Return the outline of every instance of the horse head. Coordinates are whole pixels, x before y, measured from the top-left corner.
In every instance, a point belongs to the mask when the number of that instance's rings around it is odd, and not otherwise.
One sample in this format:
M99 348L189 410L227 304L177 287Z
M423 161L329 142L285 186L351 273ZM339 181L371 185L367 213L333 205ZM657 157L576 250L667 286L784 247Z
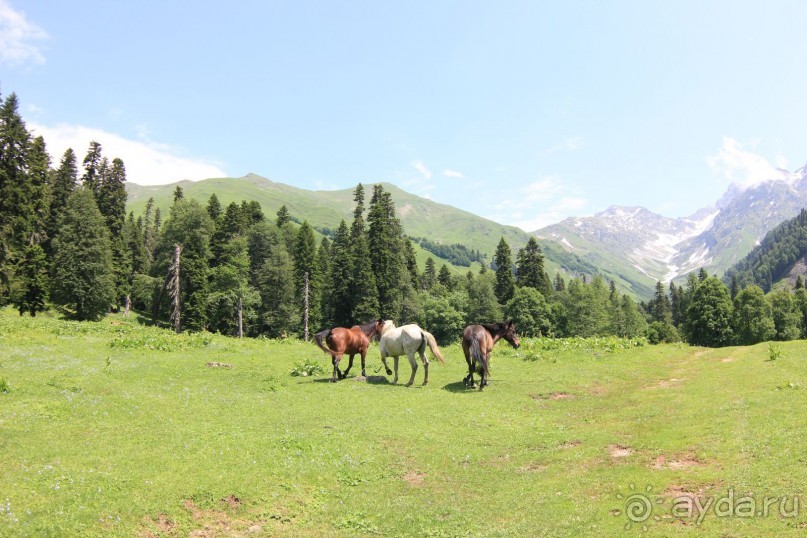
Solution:
M518 349L520 345L520 341L516 332L516 328L513 321L511 320L506 323L506 331L502 337L506 340L516 349Z
M379 335L383 336L387 332L392 329L396 328L395 324L393 320L387 320L383 321L379 320Z

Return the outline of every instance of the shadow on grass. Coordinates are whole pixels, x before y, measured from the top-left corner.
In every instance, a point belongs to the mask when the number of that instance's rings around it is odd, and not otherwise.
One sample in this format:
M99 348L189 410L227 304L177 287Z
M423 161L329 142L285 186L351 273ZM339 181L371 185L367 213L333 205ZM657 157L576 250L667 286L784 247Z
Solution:
M472 389L466 386L463 381L457 381L459 382L450 383L444 386L443 389L453 393L470 392L477 389Z
M384 376L371 376L373 375L362 378L359 376L351 376L347 378L343 379L339 379L338 382L348 382L352 381L357 382L365 382L369 384L387 385L391 384L388 379ZM318 378L313 380L314 383L331 383L331 377L327 377L325 378Z

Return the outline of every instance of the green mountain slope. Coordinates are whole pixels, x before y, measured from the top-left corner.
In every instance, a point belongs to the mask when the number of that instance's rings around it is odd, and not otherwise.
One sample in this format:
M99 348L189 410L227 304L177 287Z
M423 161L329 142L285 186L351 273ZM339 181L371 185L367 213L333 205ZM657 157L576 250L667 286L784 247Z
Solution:
M258 201L268 218L272 218L281 206L285 205L293 218L308 221L316 230L335 229L342 219L351 220L354 206L353 188L333 191L311 191L272 181L254 174L249 174L241 178L214 178L196 182L184 181L168 185L146 186L127 183L128 201L126 210L141 215L148 199L152 197L164 216L172 203L175 187L181 186L185 196L205 203L214 192L223 206L243 200ZM389 183L382 183L385 190L390 192L396 205L396 211L406 234L413 237L422 237L441 244L461 244L487 255L488 261L492 258L499 240L502 236L514 250L523 247L529 238L528 234L518 228L500 224L445 204L441 204L409 193ZM552 277L559 271L567 275L592 275L600 273L608 279L614 279L621 290L641 296L627 281L599 269L574 255L566 252L558 245L550 241L541 241L546 257L546 268ZM428 256L438 257L416 246L419 262L423 264ZM373 184L366 184L365 188L369 199ZM455 271L466 272L468 268L453 266Z
M805 274L805 257L807 257L807 210L802 209L798 216L782 223L766 234L765 238L748 255L727 271L724 280L728 285L735 276L742 287L755 283L767 292L779 282L786 279L792 287L798 276Z

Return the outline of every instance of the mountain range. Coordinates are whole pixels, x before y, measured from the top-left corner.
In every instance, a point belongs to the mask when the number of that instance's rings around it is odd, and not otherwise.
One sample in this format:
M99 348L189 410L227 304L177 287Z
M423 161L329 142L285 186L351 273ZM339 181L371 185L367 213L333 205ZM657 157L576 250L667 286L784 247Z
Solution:
M793 173L782 171L779 177L747 188L732 185L720 199L685 218L671 218L656 214L643 207L612 206L594 216L570 218L530 233L515 227L500 224L459 209L411 194L389 183L381 184L391 193L406 235L440 244L461 244L472 250L479 250L489 263L502 236L514 250L523 247L532 234L537 237L546 257L546 268L552 277L558 271L567 275L578 276L599 274L639 299L651 298L656 282L681 281L688 272L704 268L711 273L720 275L750 252L770 230L782 222L797 215L807 204L807 170L806 166ZM297 221L307 220L318 232L326 234L337 227L342 219L352 220L353 189L312 191L272 181L254 174L239 178L214 178L196 182L184 181L169 185L147 186L127 183L128 201L127 210L141 215L148 199L152 197L165 217L172 201L175 188L181 186L186 196L204 203L215 193L223 205L244 200L257 200L270 219L283 204ZM416 245L419 261L438 256ZM456 267L442 260L455 271L467 271L468 267ZM369 194L372 188L369 184L364 187Z
M611 270L631 281L653 285L657 282L681 281L687 273L703 268L713 274L721 275L758 245L766 233L782 222L795 216L807 205L807 165L793 173L782 170L776 178L745 188L732 185L718 201L704 207L689 217L673 219L656 214L644 208L613 206L591 217L571 218L533 232L540 240L558 242L565 249L598 267Z

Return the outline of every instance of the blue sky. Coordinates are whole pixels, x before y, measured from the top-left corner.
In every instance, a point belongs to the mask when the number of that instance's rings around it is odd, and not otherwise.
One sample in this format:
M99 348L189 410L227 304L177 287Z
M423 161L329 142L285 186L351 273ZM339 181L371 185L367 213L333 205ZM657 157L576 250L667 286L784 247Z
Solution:
M390 181L408 191L531 231L569 216L591 215L612 205L641 205L670 217L686 216L718 199L730 183L751 184L773 176L777 167L795 170L807 162L807 40L802 36L807 3L799 1L628 1L492 2L264 1L56 2L0 0L0 92L17 92L28 127L44 136L55 162L69 145L82 157L91 139L101 142L108 156L124 158L130 180L143 184L252 173L307 189L349 188L360 182Z

